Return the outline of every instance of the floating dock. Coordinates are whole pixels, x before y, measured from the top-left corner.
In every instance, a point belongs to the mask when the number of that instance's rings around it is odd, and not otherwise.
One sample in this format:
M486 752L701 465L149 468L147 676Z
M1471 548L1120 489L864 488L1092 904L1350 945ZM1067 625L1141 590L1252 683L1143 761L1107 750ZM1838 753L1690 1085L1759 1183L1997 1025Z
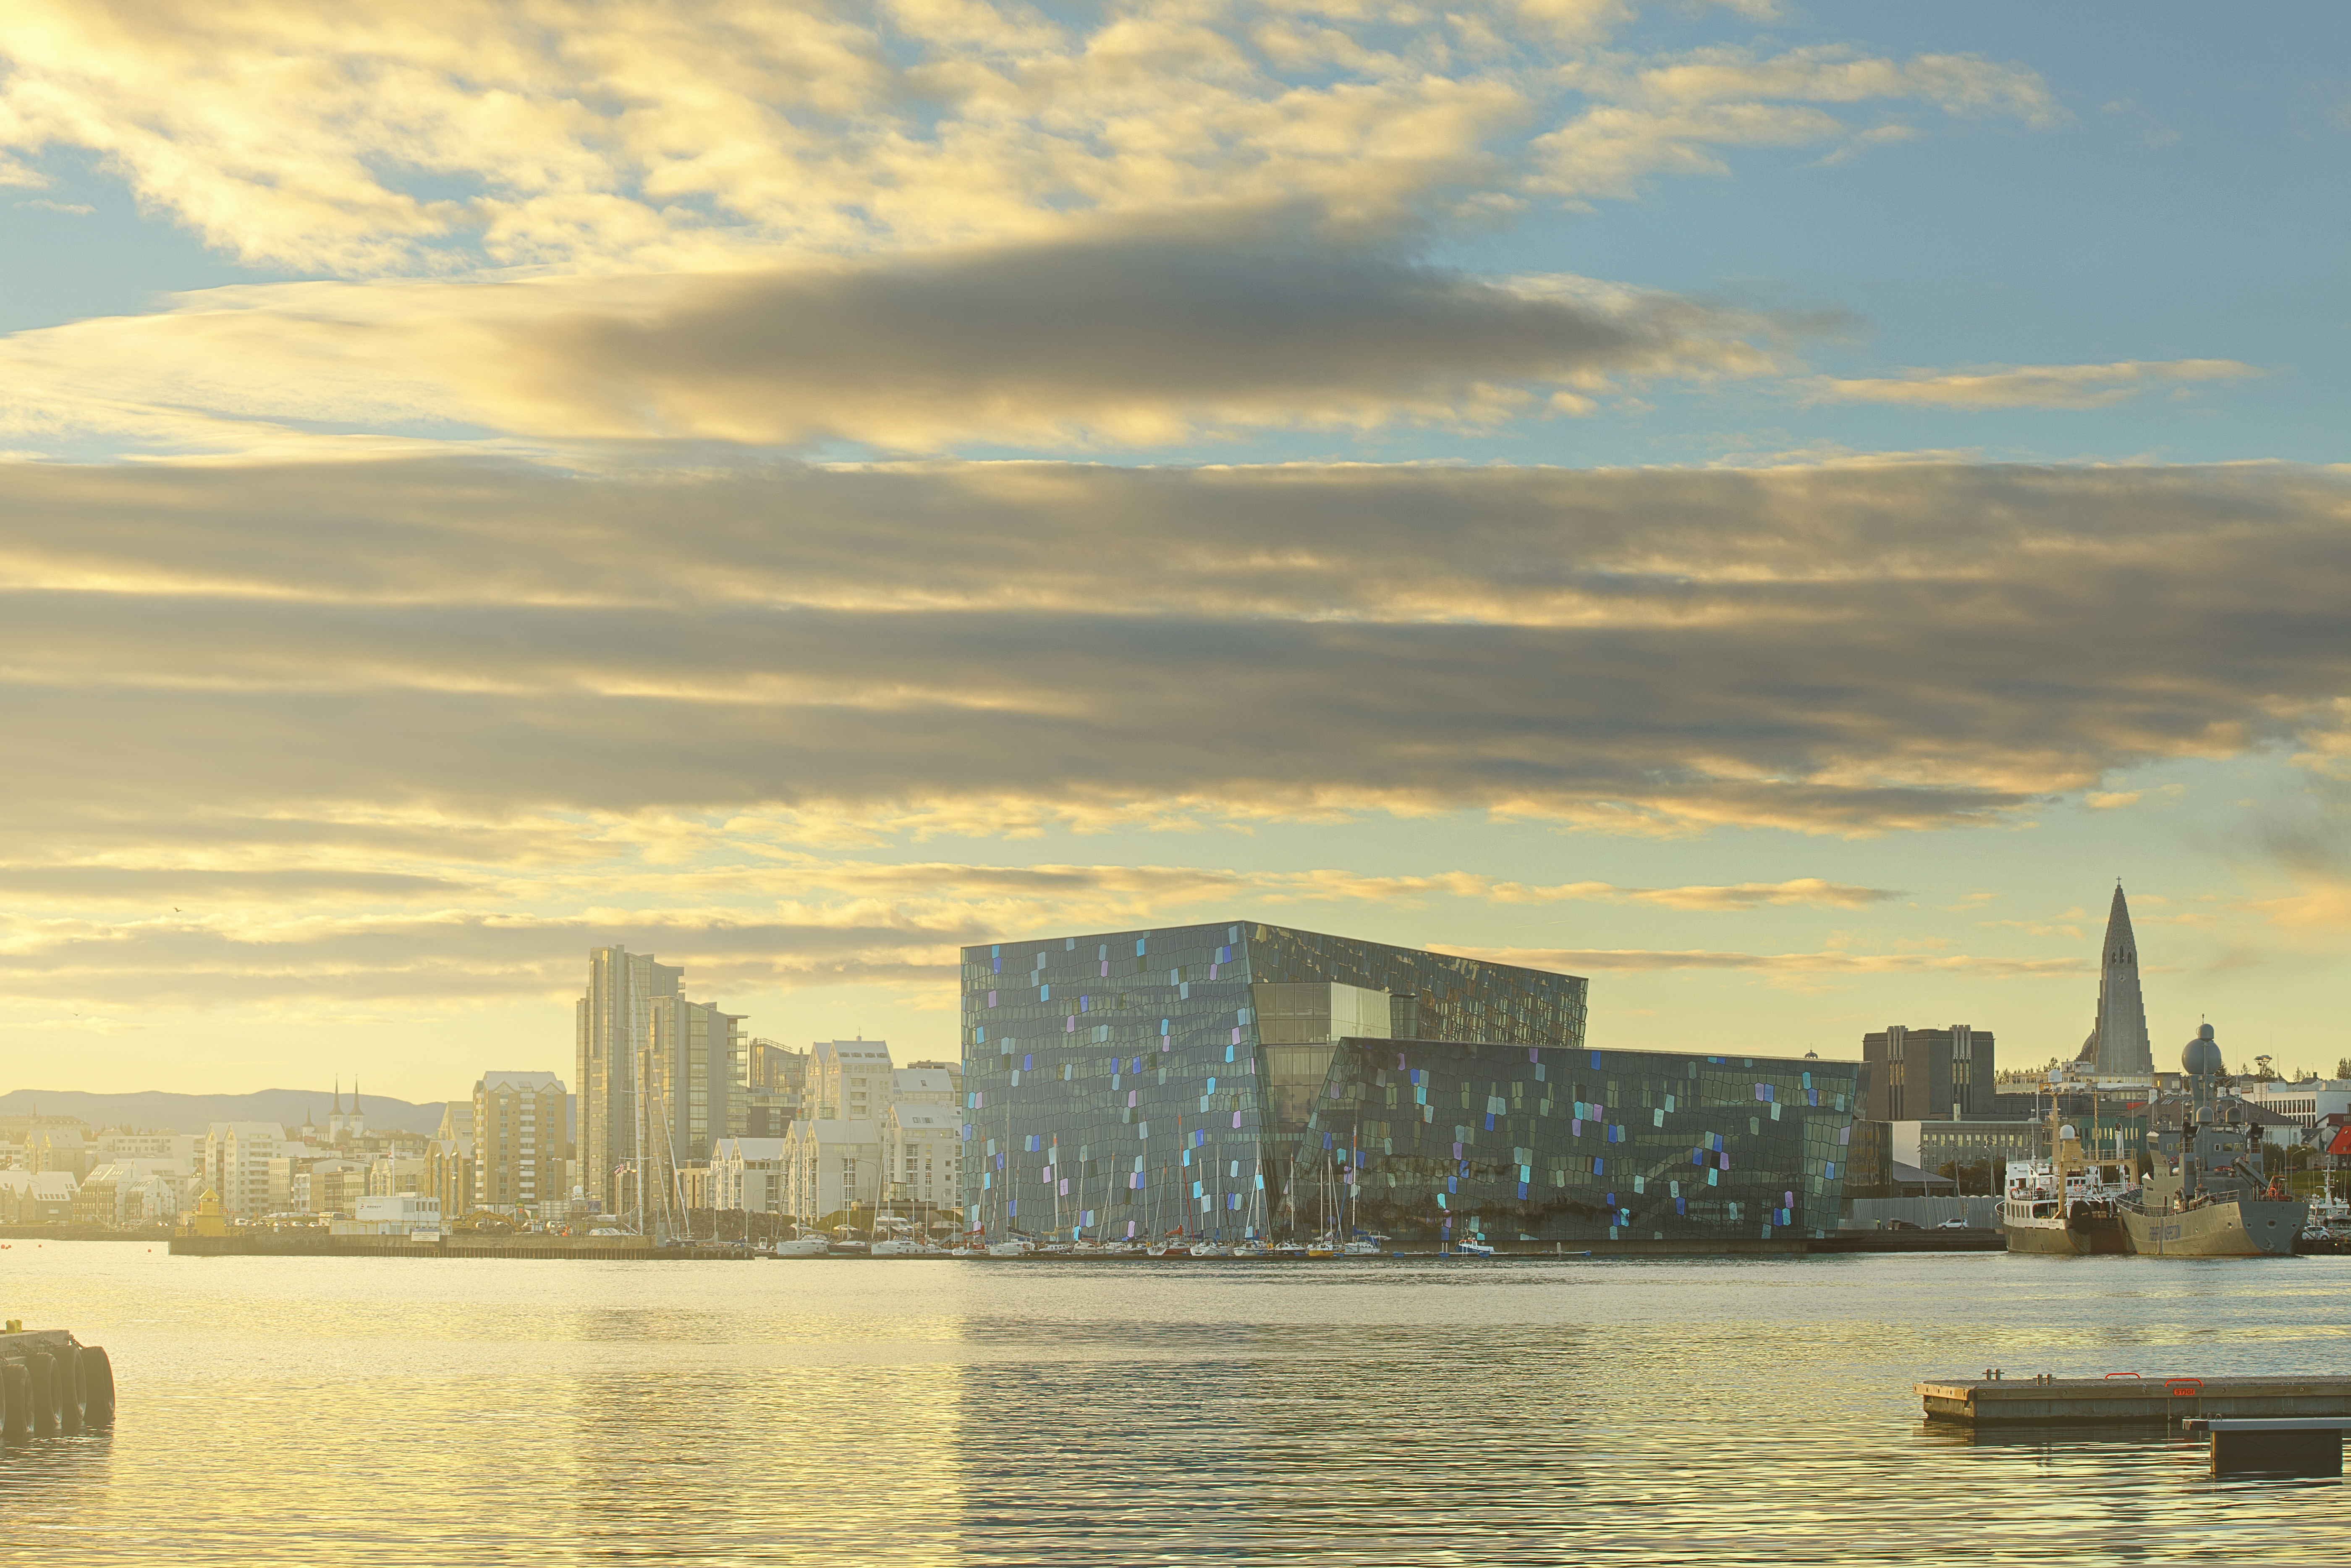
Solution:
M2351 1417L2351 1377L2162 1376L2132 1375L2039 1381L2032 1376L1946 1379L1915 1384L1928 1419L1980 1427L2042 1425L2153 1425L2214 1419Z

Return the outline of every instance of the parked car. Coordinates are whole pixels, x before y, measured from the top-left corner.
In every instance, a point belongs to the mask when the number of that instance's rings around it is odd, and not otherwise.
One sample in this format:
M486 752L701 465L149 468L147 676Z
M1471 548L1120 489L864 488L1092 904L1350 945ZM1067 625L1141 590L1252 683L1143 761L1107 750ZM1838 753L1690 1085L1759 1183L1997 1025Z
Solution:
M1967 1230L1971 1228L1964 1219L1950 1219L1938 1223L1932 1228L1942 1231Z
M1883 1221L1883 1228L1889 1231L1916 1231L1923 1228L1912 1222L1896 1219Z

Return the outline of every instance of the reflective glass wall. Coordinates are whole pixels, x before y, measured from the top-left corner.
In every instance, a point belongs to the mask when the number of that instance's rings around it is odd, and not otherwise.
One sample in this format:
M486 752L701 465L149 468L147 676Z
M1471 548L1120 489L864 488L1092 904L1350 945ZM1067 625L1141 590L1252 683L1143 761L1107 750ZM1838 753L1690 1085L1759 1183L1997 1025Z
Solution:
M1579 1045L1583 1038L1587 983L1582 979L1247 921L1030 940L964 949L962 1012L967 1153L963 1198L969 1224L991 1234L1010 1231L1119 1239L1176 1231L1237 1238L1306 1226L1285 1182L1309 1140L1309 1124L1342 1033L1388 1035L1434 1031L1497 1044Z
M1431 1040L1349 1039L1337 1047L1287 1184L1336 1229L1386 1235L1401 1245L1481 1236L1497 1246L1604 1241L1701 1241L1804 1238L1835 1232L1855 1115L1855 1063L1586 1050Z

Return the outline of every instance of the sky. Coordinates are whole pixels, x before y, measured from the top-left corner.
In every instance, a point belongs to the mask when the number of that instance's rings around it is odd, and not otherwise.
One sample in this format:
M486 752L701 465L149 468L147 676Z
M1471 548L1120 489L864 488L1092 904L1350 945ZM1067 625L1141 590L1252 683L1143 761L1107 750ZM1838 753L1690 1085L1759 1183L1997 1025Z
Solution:
M371 1092L437 1100L491 1068L572 1068L572 1006L595 944L653 952L766 1039L887 1038L903 1060L955 1054L957 947L1025 936L1255 919L1587 974L1593 1046L1857 1055L1865 1030L1970 1023L2015 1066L2074 1054L2092 1022L2099 928L2117 877L2132 900L2158 1060L2210 1018L2231 1063L2334 1069L2351 929L2351 14L2342 8L1520 3L682 4L17 3L0 51L0 1087L231 1092L360 1076Z

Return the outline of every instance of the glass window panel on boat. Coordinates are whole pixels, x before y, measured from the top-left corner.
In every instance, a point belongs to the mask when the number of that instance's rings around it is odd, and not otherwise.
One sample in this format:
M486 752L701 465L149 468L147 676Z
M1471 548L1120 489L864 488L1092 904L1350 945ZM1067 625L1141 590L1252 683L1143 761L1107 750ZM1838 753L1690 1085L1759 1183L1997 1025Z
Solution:
M1585 1027L1587 982L1581 978L1256 923L1224 921L1176 928L1014 940L963 950L962 989L966 1159L962 1198L973 1229L1124 1241L1176 1231L1238 1238L1304 1225L1285 1185L1306 1150L1317 1106L1342 1037L1384 1039L1431 1033L1514 1046L1580 1047Z

